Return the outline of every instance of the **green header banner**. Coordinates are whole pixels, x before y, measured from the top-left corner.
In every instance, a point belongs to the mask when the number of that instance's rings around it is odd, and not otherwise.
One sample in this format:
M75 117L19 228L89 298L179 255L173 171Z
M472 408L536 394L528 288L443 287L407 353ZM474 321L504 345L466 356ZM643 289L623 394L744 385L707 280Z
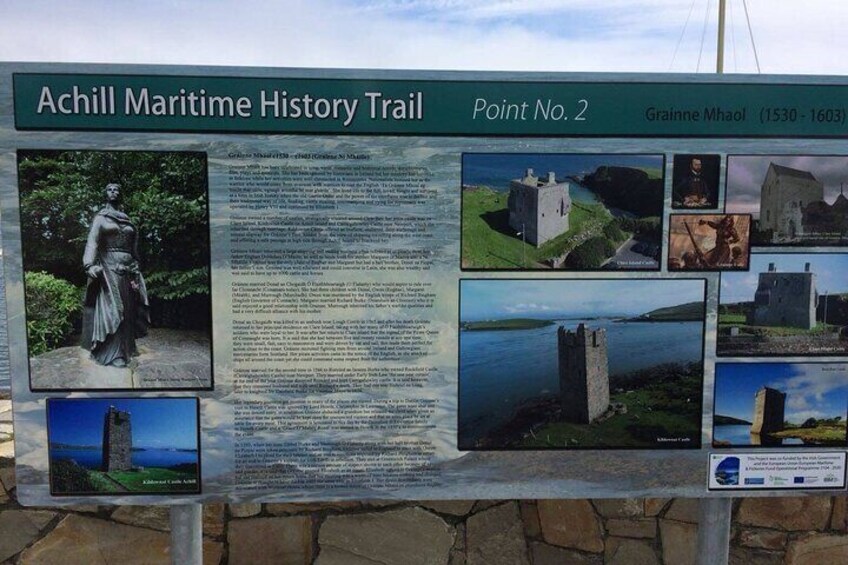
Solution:
M13 78L16 129L25 130L68 130L352 134L506 136L580 136L813 137L832 138L847 137L846 112L848 84L810 84L671 82L619 82L415 80L392 80L216 77L145 75L18 73Z

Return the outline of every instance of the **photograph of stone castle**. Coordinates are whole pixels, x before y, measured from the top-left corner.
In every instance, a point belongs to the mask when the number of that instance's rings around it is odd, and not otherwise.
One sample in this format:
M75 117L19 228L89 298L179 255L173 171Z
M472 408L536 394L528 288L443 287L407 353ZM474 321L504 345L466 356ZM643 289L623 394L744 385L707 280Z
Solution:
M655 271L660 269L665 168L663 155L622 154L465 153L462 157L462 191L461 266L463 270L539 270L558 269L574 271L622 270L637 271Z
M212 388L210 250L207 161L206 153L194 152L22 150L17 153L22 261L30 383L32 391L198 390Z
M848 196L844 193L848 179L848 156L728 155L725 211L729 213L751 213L754 219L752 229L752 246L841 246L848 244Z
M197 398L103 398L89 399L47 399L47 410L50 488L52 495L110 495L196 493L201 492L199 425L199 407Z
M841 363L717 363L715 371L715 394L713 418L713 446L812 447L828 446L843 447L847 445L846 424L848 417L848 365Z
M722 273L719 296L717 348L717 356L842 356L848 354L848 254L753 253L751 257L750 271L746 273Z
M698 448L700 444L703 371L703 350L706 284L703 279L532 280L518 279L463 280L460 284L458 445L461 450L535 449Z
M751 216L742 214L671 214L669 225L669 243L668 266L669 271L702 271L749 270Z

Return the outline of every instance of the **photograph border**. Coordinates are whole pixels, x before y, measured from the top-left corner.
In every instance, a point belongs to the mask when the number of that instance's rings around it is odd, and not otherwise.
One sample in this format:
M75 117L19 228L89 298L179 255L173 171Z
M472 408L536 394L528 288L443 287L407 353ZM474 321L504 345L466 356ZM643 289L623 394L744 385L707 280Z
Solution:
M90 397L78 398L66 397L46 398L44 413L47 444L48 474L47 483L51 497L74 498L93 496L117 497L130 496L163 496L178 497L199 495L203 494L202 451L202 442L200 398L191 396L143 397L111 396L107 397ZM113 493L90 492L54 493L54 487L52 479L53 461L50 448L50 423L49 412L51 402L62 401L107 400L159 401L177 399L193 399L195 404L195 410L197 457L197 468L198 482L196 491L167 491L137 492L129 491Z
M719 359L724 359L789 358L822 358L826 357L841 358L845 359L848 358L848 352L840 354L828 353L784 354L786 353L758 353L754 355L747 356L723 354L719 353L718 346L720 337L719 332L720 309L722 305L721 297L721 293L723 273L719 272L716 306L716 346L714 354L717 363ZM749 258L755 255L811 255L806 251L773 251L768 248L764 251L752 251ZM825 251L811 254L816 256L829 255L846 255L848 258L848 248L843 251ZM752 272L749 264L749 272ZM740 271L729 271L733 273Z
M530 451L547 452L588 451L649 451L653 450L666 451L694 451L703 449L704 416L703 412L706 378L706 351L708 279L700 277L655 277L632 277L602 278L598 277L586 278L532 278L528 277L510 278L482 278L460 277L457 283L458 300L457 305L457 388L456 445L459 453L486 452L526 452ZM606 282L623 281L692 280L701 282L703 289L703 301L700 350L701 382L700 387L701 393L698 404L699 424L699 432L689 446L679 446L673 443L666 446L660 444L648 447L628 446L597 447L593 446L563 447L501 447L464 449L460 447L460 417L462 409L462 397L460 393L461 381L461 345L462 333L460 327L461 319L462 285L463 281L549 281L561 283L602 281Z
M669 210L674 211L671 213L681 213L680 211L686 211L682 213L695 213L701 212L710 213L722 213L718 211L723 209L724 204L721 200L721 170L722 160L726 159L726 155L722 153L697 153L687 152L685 153L670 153L671 157L670 161L672 165L670 178L671 180L671 189ZM718 158L718 166L715 190L716 206L700 208L688 208L674 205L674 159L678 156L689 156L694 157L698 155L705 156L714 156Z
M752 214L742 214L718 212L708 212L704 213L668 213L669 221L668 246L667 244L668 254L671 250L671 227L672 217L677 216L696 216L700 215L707 216L724 216L728 215L737 216L746 216L749 218L748 241L746 259L747 266L744 268L721 268L687 269L671 269L668 264L670 257L666 256L666 272L671 273L704 272L722 272L726 271L733 272L746 272L750 270L750 259L752 254L751 235L751 230L753 219Z
M459 208L460 231L459 244L459 273L490 272L523 273L556 273L560 274L573 273L662 273L662 259L664 252L662 232L660 237L659 246L660 259L656 268L610 269L583 269L579 270L563 269L516 268L512 269L506 268L462 267L463 255L462 251L464 215L463 210L463 175L466 155L539 155L543 156L576 155L597 156L602 155L625 156L653 156L662 158L662 179L663 191L661 204L663 208L660 217L661 228L667 212L665 201L667 178L667 153L624 152L593 153L585 152L527 152L461 151L459 155L460 159ZM597 136L611 138L617 136Z
M27 320L26 285L24 278L26 267L23 256L26 245L23 235L23 210L21 204L21 189L19 172L22 152L80 152L103 153L146 153L167 154L180 153L202 155L206 198L206 227L205 234L208 253L207 262L209 273L207 284L209 295L209 329L210 381L208 387L177 387L125 388L121 387L107 388L46 388L33 386L29 338L29 334L24 327L26 348L26 358L28 377L27 381L30 392L41 393L82 392L88 393L115 392L170 392L211 391L215 389L214 318L212 276L212 267L211 206L209 180L209 156L207 151L176 150L112 149L72 148L62 148L58 149L17 147L15 151L15 169L18 222L18 237L21 248L21 277L20 281L23 297L24 326Z
M727 153L725 156L725 176L723 213L727 213L730 164L731 157L841 157L848 159L848 153L844 154L827 153L819 154L815 153L811 154L781 153ZM845 249L848 253L848 242L844 246L834 245L814 245L808 244L790 245L768 244L754 244L752 239L750 248L762 248L766 250L759 253L770 253L777 249L786 249L785 253L796 253L798 249L806 249L805 253L832 253L831 249ZM793 138L793 136L770 136L775 139L788 139ZM795 136L800 138L821 139L814 136ZM753 215L752 213L751 234L753 237ZM760 212L758 205L758 213Z
M740 445L715 445L715 421L717 396L717 378L720 365L837 365L844 365L848 375L848 361L837 361L833 362L817 360L809 361L777 361L765 360L752 362L736 361L715 361L714 366L713 393L713 400L711 412L712 424L710 431L710 437L709 446L714 449L752 449L756 450L769 449L809 449L814 448L820 450L832 449L837 450L844 450L848 445L848 429L846 429L846 436L844 445L836 446L831 446L796 444L791 444L776 446L759 446L750 444ZM848 411L848 397L845 407ZM845 385L848 386L848 380Z

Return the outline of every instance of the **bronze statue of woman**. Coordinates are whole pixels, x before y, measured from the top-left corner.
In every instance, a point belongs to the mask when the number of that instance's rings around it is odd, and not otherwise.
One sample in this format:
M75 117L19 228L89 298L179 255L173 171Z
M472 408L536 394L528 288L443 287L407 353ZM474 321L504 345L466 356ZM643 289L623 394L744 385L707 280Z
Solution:
M121 210L121 186L111 182L105 186L106 204L92 220L83 257L83 265L88 278L88 283L85 296L81 347L91 352L91 356L98 364L125 367L137 353L136 338L146 336L149 320L149 303L145 283L139 268L137 247L138 233L128 215Z

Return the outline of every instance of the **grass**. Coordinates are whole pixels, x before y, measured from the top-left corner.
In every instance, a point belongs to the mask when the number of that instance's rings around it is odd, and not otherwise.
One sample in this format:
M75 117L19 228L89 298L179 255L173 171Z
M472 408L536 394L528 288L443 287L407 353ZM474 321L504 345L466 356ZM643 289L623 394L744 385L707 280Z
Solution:
M661 168L640 167L639 169L643 171L647 174L649 179L663 179L663 172Z
M577 239L575 235L601 235L604 226L613 219L608 210L601 204L575 204L569 216L569 230L538 248L523 241L508 224L509 216L507 205L508 194L487 188L462 191L462 262L464 268L505 268L509 269L545 267L543 261L566 254L589 237Z
M89 471L89 477L96 487L98 492L122 492L109 478L117 482L130 492L198 492L198 478L196 473L163 468L155 468L151 467L140 471L115 471L107 473L100 471Z
M746 316L743 314L735 314L720 314L719 318L721 324L744 325L746 324Z
M798 438L804 441L805 444L826 445L837 445L844 446L846 443L846 426L844 421L840 424L834 425L821 425L811 428L792 428L770 434L776 437L787 438Z
M746 335L764 337L799 336L815 336L824 335L836 332L840 326L829 324L818 323L813 329L808 329L786 326L755 326L746 324L746 318L744 314L732 313L720 313L718 322L719 333L723 335L728 335L730 326L734 326L739 328L740 335Z
M619 403L627 406L627 413L614 415L603 421L586 424L559 422L544 424L534 431L534 436L527 437L519 443L521 447L570 447L574 448L587 447L597 448L610 447L691 447L697 444L700 432L700 395L701 375L693 373L678 378L668 375L658 378L658 382L647 384L638 388L615 392L610 395L611 404ZM679 438L685 440L664 442L657 438Z
M467 331L488 330L513 330L530 329L548 326L553 324L554 322L550 320L544 320L524 318L496 320L473 322L462 322L462 329Z

